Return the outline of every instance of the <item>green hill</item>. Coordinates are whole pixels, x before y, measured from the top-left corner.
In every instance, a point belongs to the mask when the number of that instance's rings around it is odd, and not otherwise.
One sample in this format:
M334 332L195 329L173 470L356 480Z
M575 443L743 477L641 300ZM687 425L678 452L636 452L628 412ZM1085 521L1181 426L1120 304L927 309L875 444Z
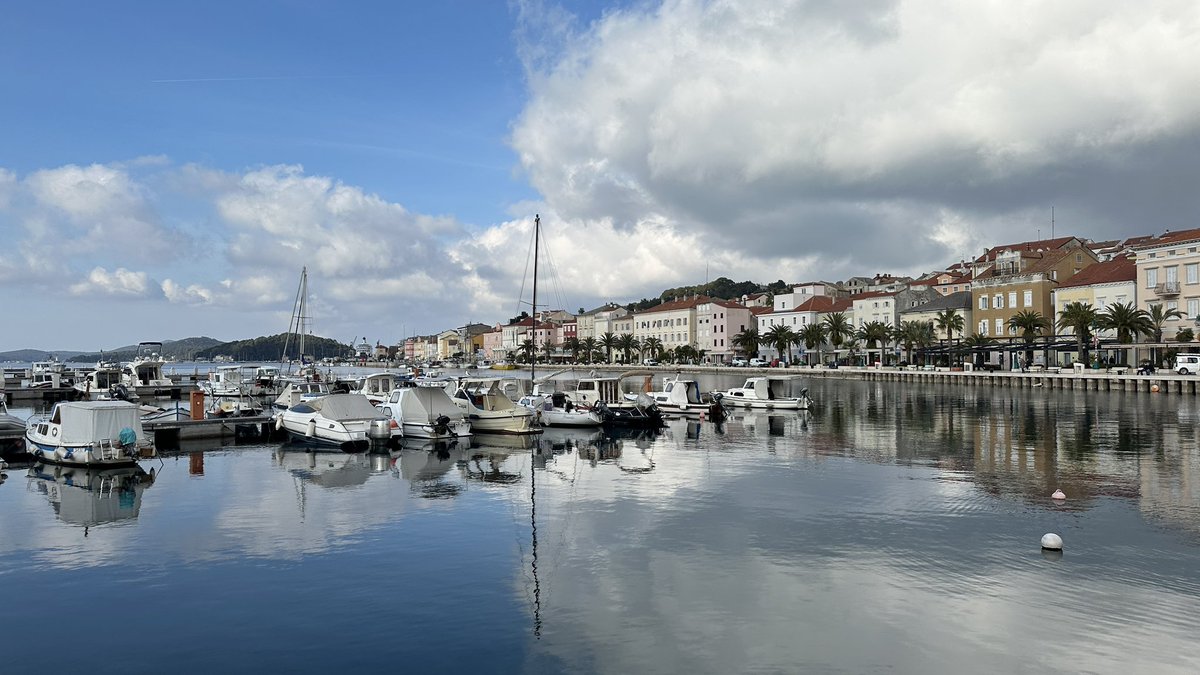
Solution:
M212 359L218 356L229 357L237 361L281 361L283 349L289 334L281 334L219 344L196 352L194 357ZM306 356L318 360L329 357L342 358L352 351L351 347L331 339L309 335L305 337L305 348ZM296 338L292 335L289 347L289 357L295 359Z

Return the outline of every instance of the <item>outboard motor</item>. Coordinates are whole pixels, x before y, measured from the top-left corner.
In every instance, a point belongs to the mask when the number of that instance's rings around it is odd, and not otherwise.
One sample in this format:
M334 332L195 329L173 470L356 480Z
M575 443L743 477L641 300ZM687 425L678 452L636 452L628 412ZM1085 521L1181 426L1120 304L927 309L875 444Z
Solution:
M444 435L449 433L449 426L451 421L449 417L445 415L441 415L436 418L434 426L434 431L439 435Z
M127 388L124 384L118 383L109 387L109 395L112 400L123 401L129 401L129 392Z

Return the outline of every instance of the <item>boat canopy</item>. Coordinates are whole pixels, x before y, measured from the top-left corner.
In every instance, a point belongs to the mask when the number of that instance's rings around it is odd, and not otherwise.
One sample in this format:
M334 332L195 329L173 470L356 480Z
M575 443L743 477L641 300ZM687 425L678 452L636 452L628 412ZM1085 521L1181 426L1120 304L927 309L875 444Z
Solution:
M308 412L301 409L307 407L312 411L319 412L326 418L339 421L364 420L378 419L384 417L364 394L330 394L295 406L293 410L297 412Z
M394 397L401 412L402 423L430 424L436 421L438 417L444 415L454 420L463 418L463 412L452 400L444 389L432 387L417 387L403 389L398 392L398 397Z
M61 425L59 442L65 445L75 446L95 444L104 441L118 441L123 430L131 428L139 440L144 438L139 406L133 403L124 401L98 401L96 402L65 402L57 404L52 415L51 422Z

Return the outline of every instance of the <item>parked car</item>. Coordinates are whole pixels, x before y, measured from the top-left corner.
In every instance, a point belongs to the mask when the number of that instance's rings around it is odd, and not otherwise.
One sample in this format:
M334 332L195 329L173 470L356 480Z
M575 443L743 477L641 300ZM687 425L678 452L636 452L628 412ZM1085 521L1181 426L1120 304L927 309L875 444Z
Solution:
M740 357L736 357L731 360L730 365L734 367L745 367L748 365L748 361L744 358Z
M1200 354L1179 354L1176 358L1174 370L1181 375L1195 374L1200 371Z
M651 358L647 358L643 360L643 366L655 366L659 365L658 361Z
M758 358L752 358L749 362L749 367L765 367L768 365L768 361L764 359Z

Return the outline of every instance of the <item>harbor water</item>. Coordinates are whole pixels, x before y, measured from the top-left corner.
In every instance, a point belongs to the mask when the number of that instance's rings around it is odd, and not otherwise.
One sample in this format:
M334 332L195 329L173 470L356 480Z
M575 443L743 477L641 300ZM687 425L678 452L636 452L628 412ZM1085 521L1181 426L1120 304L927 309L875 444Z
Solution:
M827 380L810 386L818 407L810 412L733 411L724 425L675 419L661 434L549 430L540 437L481 437L451 446L416 446L370 454L311 453L285 444L186 447L143 465L147 474L106 480L45 466L10 468L0 490L0 669L4 672L320 672L380 671L530 673L950 672L1195 673L1200 666L1200 450L1197 446L1199 411L1193 398ZM1043 551L1038 541L1048 531L1062 535L1064 551ZM728 375L704 377L705 390L741 384Z

